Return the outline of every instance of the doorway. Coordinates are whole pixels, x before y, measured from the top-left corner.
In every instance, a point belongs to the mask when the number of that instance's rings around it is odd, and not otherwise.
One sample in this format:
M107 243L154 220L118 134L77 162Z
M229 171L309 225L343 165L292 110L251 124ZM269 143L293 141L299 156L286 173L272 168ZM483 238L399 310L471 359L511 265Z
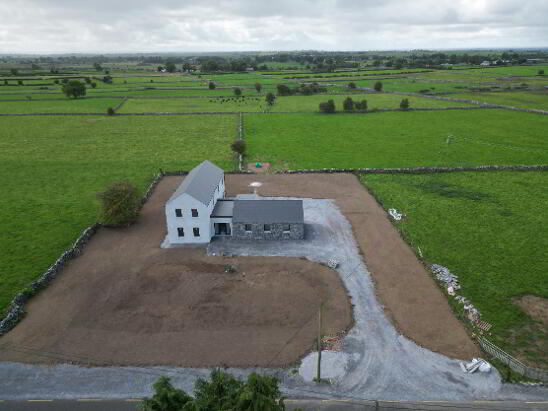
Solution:
M231 230L230 223L214 223L215 235L218 236L230 236L231 234Z

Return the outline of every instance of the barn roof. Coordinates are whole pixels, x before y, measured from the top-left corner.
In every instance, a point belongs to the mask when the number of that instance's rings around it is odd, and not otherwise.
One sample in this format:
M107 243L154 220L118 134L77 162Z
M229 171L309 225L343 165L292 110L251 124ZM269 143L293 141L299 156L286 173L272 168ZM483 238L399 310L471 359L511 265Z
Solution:
M263 199L261 200L235 200L233 211L233 223L303 223L304 217L302 200L286 200Z
M223 177L224 171L213 163L207 160L206 160L190 171L181 184L173 194L168 201L169 202L177 198L185 193L207 206L211 200L215 190L219 182Z

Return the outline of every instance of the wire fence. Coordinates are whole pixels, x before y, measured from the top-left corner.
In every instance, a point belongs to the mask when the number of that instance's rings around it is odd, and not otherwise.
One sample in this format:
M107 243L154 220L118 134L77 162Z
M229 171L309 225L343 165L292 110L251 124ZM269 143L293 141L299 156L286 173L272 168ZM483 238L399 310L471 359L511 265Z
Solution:
M512 356L483 337L478 337L478 340L482 348L491 355L506 364L514 371L528 378L544 381L548 381L548 371L546 370L530 367L524 364Z

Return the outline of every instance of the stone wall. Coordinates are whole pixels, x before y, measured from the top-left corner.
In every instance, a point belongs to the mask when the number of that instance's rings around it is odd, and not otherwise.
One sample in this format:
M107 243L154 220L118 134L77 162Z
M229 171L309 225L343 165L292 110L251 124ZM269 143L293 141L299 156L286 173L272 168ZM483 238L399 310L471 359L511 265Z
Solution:
M233 238L240 239L271 240L298 240L304 238L304 223L298 223L290 224L290 231L286 233L283 229L284 224L280 223L270 224L271 231L265 232L263 223L251 223L251 231L245 231L245 223L233 223L232 228L232 234Z

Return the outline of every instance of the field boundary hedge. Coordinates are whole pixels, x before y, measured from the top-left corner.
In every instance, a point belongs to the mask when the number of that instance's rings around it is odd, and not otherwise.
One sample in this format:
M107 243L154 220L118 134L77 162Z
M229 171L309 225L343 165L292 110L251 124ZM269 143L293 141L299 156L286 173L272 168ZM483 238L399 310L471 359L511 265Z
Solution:
M445 167L419 167L397 168L332 168L310 169L282 170L273 172L276 174L302 174L325 173L345 173L368 174L411 174L434 173L459 172L472 171L498 171L502 170L525 171L548 170L548 165L483 165L479 166Z

